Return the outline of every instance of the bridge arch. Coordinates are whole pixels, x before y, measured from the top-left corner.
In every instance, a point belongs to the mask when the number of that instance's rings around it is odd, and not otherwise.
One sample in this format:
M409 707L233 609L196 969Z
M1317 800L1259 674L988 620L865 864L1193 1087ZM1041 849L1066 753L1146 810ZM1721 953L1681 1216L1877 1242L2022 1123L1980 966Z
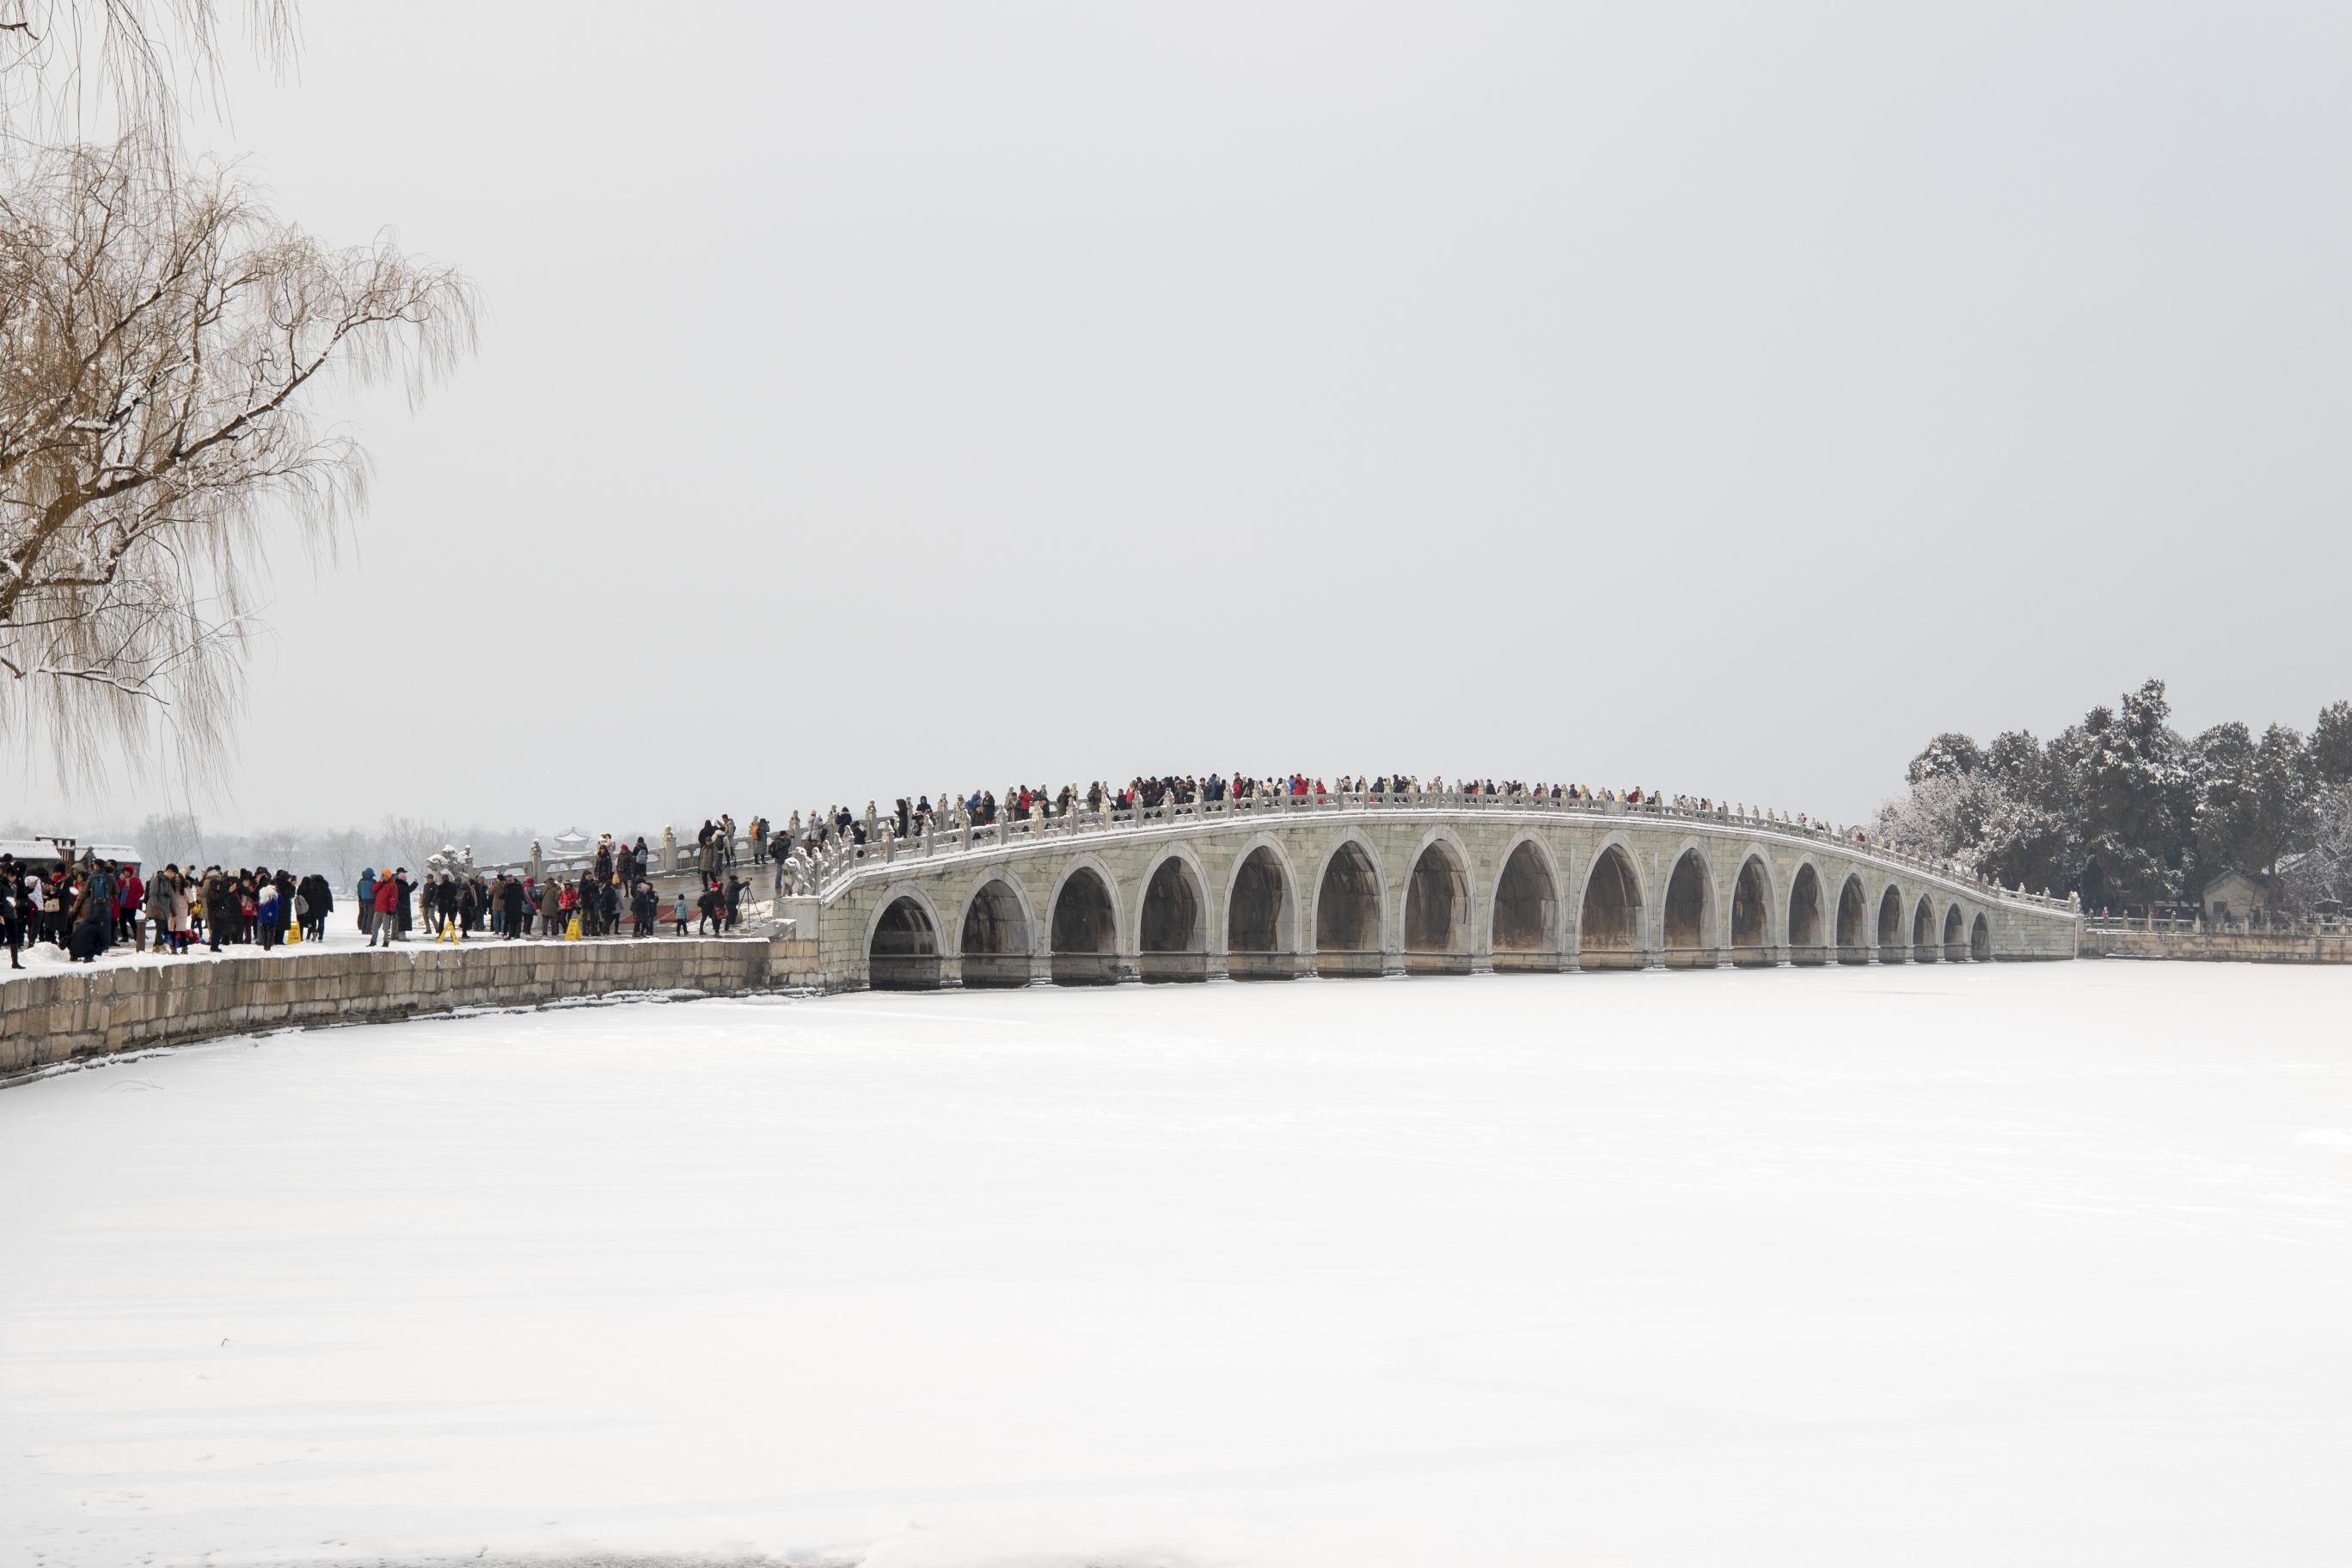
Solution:
M1116 879L1097 858L1089 853L1073 857L1059 871L1048 904L1048 948L1051 976L1056 984L1094 984L1114 983L1118 977L1118 957L1128 928L1119 906Z
M1969 957L1976 962L1990 962L1992 956L1989 919L1980 911L1976 916L1972 924L1969 939Z
M1470 873L1471 857L1460 836L1443 823L1426 832L1411 858L1404 889L1402 941L1408 973L1467 973L1471 966L1476 913Z
M1949 962L1959 962L1967 959L1966 931L1961 907L1956 901L1948 907L1943 924L1943 957Z
M1917 902L1912 926L1911 953L1914 961L1922 963L1934 962L1941 957L1933 893L1923 893Z
M999 866L984 870L963 905L962 919L956 929L964 984L969 987L1009 987L1027 984L1031 977L1031 954L1035 951L1037 926L1025 888L1008 867Z
M911 881L893 883L877 901L866 934L868 985L881 990L926 990L938 988L941 982L942 933L946 926L928 895Z
M1891 880L1884 889L1879 902L1875 924L1875 938L1881 962L1898 962L1903 956L1904 940L1905 901L1902 889Z
M1664 963L1684 967L1713 964L1717 919L1714 867L1704 847L1694 838L1676 847L1661 904L1659 942Z
M1377 849L1362 833L1350 827L1332 840L1315 869L1313 914L1317 973L1329 975L1380 973L1382 966L1390 894Z
M1562 948L1559 889L1564 880L1549 844L1538 835L1522 830L1507 843L1487 903L1487 950L1496 969L1555 967Z
M1146 981L1206 980L1211 916L1207 879L1191 845L1180 841L1164 846L1147 867L1137 918L1139 975Z
M1817 964L1826 962L1829 931L1824 906L1824 881L1818 868L1810 856L1801 858L1791 877L1785 931L1791 963Z
M1638 865L1622 834L1611 834L1587 866L1579 901L1578 941L1579 968L1593 970L1643 967L1644 915L1647 906Z
M1743 850L1740 868L1734 883L1730 911L1729 944L1735 964L1770 965L1775 941L1772 918L1776 906L1770 859L1760 847L1752 845Z
M1865 886L1859 873L1849 871L1840 887L1835 933L1838 962L1845 963L1866 963L1870 958L1868 925L1869 902Z
M1301 908L1297 870L1279 840L1263 831L1251 837L1234 857L1228 870L1223 905L1228 973L1236 978L1291 977L1296 972Z

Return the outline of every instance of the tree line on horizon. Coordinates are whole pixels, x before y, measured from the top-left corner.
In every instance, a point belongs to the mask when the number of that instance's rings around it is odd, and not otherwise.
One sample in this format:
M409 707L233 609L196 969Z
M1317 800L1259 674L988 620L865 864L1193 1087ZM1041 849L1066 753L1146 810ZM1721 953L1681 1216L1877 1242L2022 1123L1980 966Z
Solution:
M2208 883L2228 871L2244 874L2271 889L2276 908L2304 910L2352 891L2352 702L2338 700L2322 710L2309 735L2273 722L2258 736L2243 721L2221 722L2190 738L2173 728L2164 681L2151 679L2112 708L2101 704L2046 743L2024 730L2003 732L1985 745L1958 731L1938 734L1909 763L1907 795L1881 807L1877 832L1885 838L1969 864L1999 885L2082 895L2085 909L2134 909L2198 900Z

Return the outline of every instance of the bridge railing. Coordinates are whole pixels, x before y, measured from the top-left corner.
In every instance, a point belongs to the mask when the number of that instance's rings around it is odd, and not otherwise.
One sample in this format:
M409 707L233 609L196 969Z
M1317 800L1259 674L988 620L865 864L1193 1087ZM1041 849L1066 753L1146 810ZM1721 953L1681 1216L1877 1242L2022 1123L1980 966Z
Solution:
M1312 813L1384 810L1464 811L1682 820L1821 844L1964 886L1977 898L2039 908L2072 910L2069 899L1998 887L1963 862L1916 853L1820 824L1791 822L1774 816L1669 802L1630 802L1543 795L1441 791L1388 792L1328 791L1319 794L1242 795L1213 800L1106 810L1075 803L1068 812L942 827L934 821L922 832L900 840L891 834L894 819L880 821L876 836L862 845L834 840L815 849L819 893L828 898L861 873L899 858L1043 846L1049 837L1207 825L1221 818L1253 817L1272 820Z
M2268 915L2259 910L2251 914L2203 917L2194 913L2148 914L2087 913L2084 917L2084 930L2091 932L2181 935L2276 936L2281 937L2338 936L2347 933L2347 923L2342 917Z
M526 859L477 864L474 870L486 878L503 873L518 876L558 876L573 877L593 870L596 855L591 853L542 856L534 872L533 863ZM698 868L698 847L690 843L677 845L675 868L664 863L664 853L660 846L648 846L649 865L644 869L654 876L690 875ZM753 864L753 846L748 835L737 835L730 841L735 856L735 866L739 870Z

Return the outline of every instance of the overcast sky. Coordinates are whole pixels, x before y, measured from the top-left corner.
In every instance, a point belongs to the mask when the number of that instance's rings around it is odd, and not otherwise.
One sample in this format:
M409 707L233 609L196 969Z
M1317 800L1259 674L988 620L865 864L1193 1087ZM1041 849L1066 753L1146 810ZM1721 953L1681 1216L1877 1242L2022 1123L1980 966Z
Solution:
M396 395L350 408L377 464L373 506L339 568L282 564L230 795L199 805L212 825L373 823L381 814L615 831L915 793L1172 771L1466 773L1665 788L1852 819L1899 787L1904 763L1935 731L2056 730L2151 674L2170 681L2180 724L2293 722L2352 690L2346 622L2352 12L2341 6L1346 6L366 5L306 0L299 79L238 78L211 144L244 156L290 219L342 242L393 226L406 247L469 270L490 307L482 353L413 415ZM60 799L38 766L26 816L120 820L172 804L154 788Z

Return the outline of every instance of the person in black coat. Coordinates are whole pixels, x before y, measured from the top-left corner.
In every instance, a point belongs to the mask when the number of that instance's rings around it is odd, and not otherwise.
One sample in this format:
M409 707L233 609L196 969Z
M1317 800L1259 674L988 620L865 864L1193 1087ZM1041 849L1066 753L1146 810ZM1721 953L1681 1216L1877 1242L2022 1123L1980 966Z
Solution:
M68 945L70 961L91 963L107 947L112 919L108 894L100 888L94 876L85 880L75 900L71 913L72 921Z
M215 868L206 874L203 889L206 934L210 952L220 952L223 942L236 931L241 915L236 883Z
M314 872L305 879L299 892L308 907L305 918L307 941L324 941L326 921L334 906L331 886L323 875Z
M9 952L12 969L23 969L18 954L24 940L24 919L22 879L11 857L0 862L0 928L4 928Z

